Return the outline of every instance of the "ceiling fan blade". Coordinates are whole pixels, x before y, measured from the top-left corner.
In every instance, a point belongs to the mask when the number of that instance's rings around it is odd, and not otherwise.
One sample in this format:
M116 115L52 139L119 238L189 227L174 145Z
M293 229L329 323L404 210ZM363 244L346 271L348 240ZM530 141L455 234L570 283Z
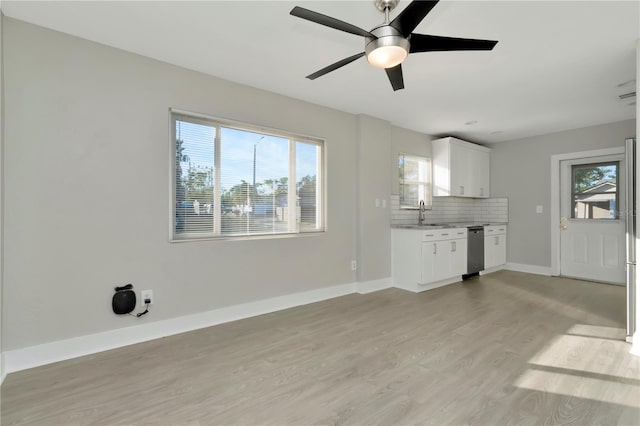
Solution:
M290 14L294 16L332 28L353 34L376 39L377 37L367 31L356 26L334 18L303 8L296 6L291 10Z
M408 37L437 3L438 3L438 0L433 1L413 1L389 24L401 32L404 37Z
M410 43L410 53L414 53L436 51L450 51L473 50L492 50L499 41L448 37L419 34L411 34Z
M394 91L401 90L399 89L404 89L404 84L403 77L402 68L401 64L397 65L397 66L385 69L387 75L392 86Z
M361 57L365 56L365 51L357 54L343 59L320 70L307 76L308 79L313 80L335 70L336 70L360 58Z

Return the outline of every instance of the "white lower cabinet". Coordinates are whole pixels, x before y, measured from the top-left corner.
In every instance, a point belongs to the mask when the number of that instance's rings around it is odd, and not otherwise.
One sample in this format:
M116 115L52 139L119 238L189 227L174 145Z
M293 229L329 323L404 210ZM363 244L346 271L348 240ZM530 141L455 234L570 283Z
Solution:
M395 284L402 288L415 291L425 290L424 286L436 283L447 283L459 281L462 275L466 274L467 262L467 228L462 228L429 230L393 229L393 272ZM438 287L435 285L427 288Z
M466 228L465 231L465 239L460 239L452 240L451 252L450 257L450 276L461 276L467 273L467 239Z
M506 225L502 225L498 226L485 226L484 233L484 248L485 270L506 264L506 240L507 234L506 229Z

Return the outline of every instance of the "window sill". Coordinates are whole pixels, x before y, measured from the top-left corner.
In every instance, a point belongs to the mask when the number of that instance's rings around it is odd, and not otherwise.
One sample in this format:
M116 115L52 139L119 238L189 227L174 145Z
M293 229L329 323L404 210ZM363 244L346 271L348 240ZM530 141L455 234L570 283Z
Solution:
M320 231L300 233L267 234L234 236L210 236L186 238L177 238L173 237L168 241L171 243L205 242L218 241L237 241L258 240L279 239L283 239L307 237L312 237L322 235L327 231L321 229Z

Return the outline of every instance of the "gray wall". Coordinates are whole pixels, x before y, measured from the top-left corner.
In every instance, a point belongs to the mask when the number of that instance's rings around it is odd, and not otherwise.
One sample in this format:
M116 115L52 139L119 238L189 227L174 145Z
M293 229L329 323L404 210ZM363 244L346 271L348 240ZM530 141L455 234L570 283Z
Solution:
M391 133L391 164L390 162L391 171L390 175L391 181L391 190L392 194L399 194L399 190L398 167L397 158L399 154L411 154L426 157L431 157L432 152L431 137L417 132L397 127L393 127Z
M359 115L358 120L358 240L357 248L358 259L358 281L363 282L387 278L391 277L390 189L388 170L388 160L391 154L391 127L388 122L364 115ZM386 208L382 208L382 199L386 200ZM380 200L377 207L375 199Z
M634 304L634 311L636 318L636 329L633 337L634 345L633 344L635 354L640 356L640 275L636 266L636 281L635 286L636 300L632 302ZM640 37L636 42L636 95L640 90L640 64ZM640 173L636 173L636 213L640 211ZM640 134L640 109L636 104L636 139ZM640 164L640 152L636 152L636 164ZM638 242L639 240L636 234L636 253L640 253Z
M5 371L4 367L3 340L2 326L3 324L2 318L3 314L2 305L3 281L3 262L4 264L3 247L4 199L4 170L3 166L4 160L4 76L3 71L4 67L3 54L3 26L4 16L0 8L0 380L4 377Z
M549 211L550 205L550 175L552 155L613 147L624 146L625 138L635 135L636 129L635 119L620 122L584 128L495 144L491 144L491 197L509 197L508 262L548 267L551 267L551 239L550 230L552 225ZM545 211L541 214L536 214L536 205L542 205Z
M357 160L374 160L359 176L364 181L377 178L375 164L388 171L389 141L377 140L358 153L357 137L367 131L367 119L325 108L229 82L7 18L4 22L6 120L5 173L5 245L12 248L4 253L4 350L13 350L37 344L210 310L226 306L356 281L349 262L356 257L357 233L356 221L377 227L389 219L382 210L357 208ZM173 107L326 138L328 193L327 232L318 236L260 240L169 243L170 203L170 149L168 108ZM137 290L153 288L155 301L150 314L142 320L112 314L110 304L114 285L132 282ZM383 249L362 252L360 273L366 280L390 276L390 265L377 262L390 251L385 237L379 243ZM389 179L386 173L360 193L363 199L389 198ZM372 121L375 130L379 127L390 133L389 124ZM362 245L368 245L368 237L363 236Z

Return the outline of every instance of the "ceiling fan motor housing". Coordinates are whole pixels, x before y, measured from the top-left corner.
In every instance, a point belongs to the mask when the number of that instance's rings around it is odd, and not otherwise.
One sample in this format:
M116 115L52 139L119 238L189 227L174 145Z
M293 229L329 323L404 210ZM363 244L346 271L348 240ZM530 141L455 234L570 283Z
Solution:
M375 0L374 2L376 7L379 11L384 12L387 10L391 11L392 10L396 7L399 2L399 0Z
M399 64L405 59L409 52L410 46L408 39L403 36L398 30L390 25L382 25L371 30L370 33L378 38L373 39L369 37L365 37L365 51L369 63L380 68L388 68L393 67ZM390 63L389 56L393 56Z

